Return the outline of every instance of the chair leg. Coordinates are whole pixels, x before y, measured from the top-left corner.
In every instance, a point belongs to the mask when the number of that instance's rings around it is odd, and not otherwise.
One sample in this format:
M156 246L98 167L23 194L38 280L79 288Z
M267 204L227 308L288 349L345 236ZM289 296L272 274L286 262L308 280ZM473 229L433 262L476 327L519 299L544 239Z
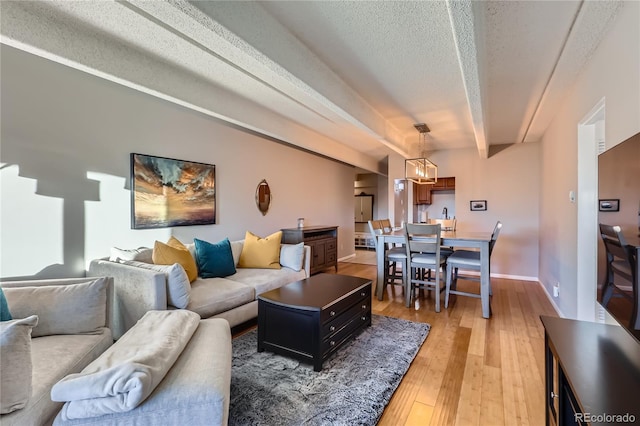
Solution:
M405 304L408 309L411 305L412 298L413 292L413 282L412 284L413 277L415 273L415 268L412 268L408 267L407 275L407 282L405 296Z
M613 273L608 264L605 281L602 292L602 306L606 308L609 302L613 295L614 291L613 277Z
M446 271L446 279L445 296L445 300L444 305L445 309L448 308L450 293L451 281L452 268L450 264L447 264Z
M433 269L435 269L435 277L434 281L435 285L434 290L435 288L435 310L436 312L440 312L440 268L441 267L437 266Z
M406 299L406 295L409 294L410 288L410 280L409 282L410 277L408 269L407 263L405 260L402 264L402 271L403 279L402 277L403 287L403 291Z

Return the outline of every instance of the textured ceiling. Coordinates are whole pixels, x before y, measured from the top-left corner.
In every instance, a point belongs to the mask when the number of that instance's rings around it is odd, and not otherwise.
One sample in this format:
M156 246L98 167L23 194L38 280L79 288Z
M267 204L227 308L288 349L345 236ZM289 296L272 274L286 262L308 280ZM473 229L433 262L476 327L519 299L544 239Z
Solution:
M186 2L182 0L155 2L133 0L126 2L0 2L2 42L216 117L248 129L371 170L392 151L405 156L416 155L418 135L412 124L424 122L431 127L427 150L475 147L481 157L488 157L491 145L538 141L570 86L597 46L617 13L624 13L623 2L535 1L352 1Z

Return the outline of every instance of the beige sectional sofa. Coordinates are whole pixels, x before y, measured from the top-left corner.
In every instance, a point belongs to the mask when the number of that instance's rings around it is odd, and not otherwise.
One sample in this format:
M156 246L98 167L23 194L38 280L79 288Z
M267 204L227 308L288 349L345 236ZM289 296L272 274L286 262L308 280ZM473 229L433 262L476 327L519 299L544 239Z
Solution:
M97 279L78 278L76 279L59 279L0 283L7 299L13 318L25 318L31 315L38 315L38 325L33 328L30 348L32 363L31 377L32 393L24 408L0 416L0 422L3 426L16 425L38 425L49 424L62 406L62 403L50 401L50 388L66 375L79 372L112 345L113 341L111 330L107 327L109 310L106 305L111 287L110 279ZM12 386L3 379L2 387L4 392L7 386ZM3 346L3 356L7 356Z
M114 344L109 326L113 285L111 278L100 277L10 282L0 282L14 321L2 322L2 363L11 358L29 359L22 350L17 357L11 357L16 348L15 342L6 342L5 325L31 319L37 314L38 325L33 327L26 336L31 354L32 364L21 364L22 374L15 374L15 363L9 366L13 374L7 374L3 363L1 390L8 393L13 385L20 387L31 373L31 391L27 400L13 405L23 407L0 416L0 425L84 425L120 425L125 424L148 425L181 424L200 425L226 425L228 420L231 367L231 335L228 321L221 319L196 320L197 326L169 370L152 392L141 404L128 411L70 420L62 416L63 403L52 401L51 388L70 374L79 373L104 359L112 360L114 351L120 350L127 356L131 351L129 343L137 338L124 338ZM111 352L108 357L100 357L106 350ZM2 395L3 409L8 395Z
M189 299L186 309L196 312L203 318L213 317L226 319L231 327L238 325L257 317L257 296L262 293L305 278L310 275L310 246L304 246L304 257L299 271L284 266L279 269L267 269L241 268L237 266L243 248L244 240L230 242L237 273L223 278L198 278L190 284ZM129 329L149 310L158 310L175 309L168 300L167 290L168 286L167 274L160 272L111 260L107 257L91 261L88 276L106 276L113 277L114 287L112 330L116 340ZM187 244L188 249L193 251L193 245ZM281 245L282 249L289 245Z

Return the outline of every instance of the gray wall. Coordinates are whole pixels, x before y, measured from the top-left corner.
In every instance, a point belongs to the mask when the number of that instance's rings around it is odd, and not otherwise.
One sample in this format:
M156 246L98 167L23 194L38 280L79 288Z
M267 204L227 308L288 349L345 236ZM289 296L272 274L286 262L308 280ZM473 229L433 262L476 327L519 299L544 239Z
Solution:
M504 224L491 259L491 274L534 281L538 279L538 244L539 224L538 220L539 200L539 167L540 145L536 143L527 143L500 147L486 159L481 159L476 149L468 149L441 151L430 154L429 158L438 165L438 176L456 177L455 208L449 211L455 211L457 222L457 229L461 231L492 231L498 219ZM470 200L487 200L487 211L470 211ZM440 217L441 209L435 217Z
M108 255L110 246L132 247L153 245L154 240L166 241L172 234L186 243L195 237L215 242L223 238L241 239L247 230L263 236L285 227L295 227L297 217L305 217L305 225L339 225L339 258L353 253L353 167L313 155L248 133L206 116L64 66L2 45L2 104L1 188L1 277L46 277L82 275L90 259ZM130 230L129 156L131 152L209 163L216 165L217 207L217 225L167 228L156 230ZM271 210L263 217L254 204L255 187L264 178L269 182L273 196Z
M605 143L607 149L613 147L640 131L640 80L637 75L640 68L640 50L637 45L640 38L640 2L625 2L612 27L592 56L590 61L576 78L561 107L543 136L541 155L540 256L540 280L550 295L555 282L561 282L559 297L552 299L563 315L570 318L593 319L596 293L595 279L596 265L588 265L584 275L590 277L592 284L578 279L578 270L581 266L578 247L579 234L584 235L585 230L578 228L580 201L590 197L597 198L597 188L586 187L578 178L580 144L578 129L580 124L600 102L605 101ZM592 248L595 252L597 224L592 223L587 231L593 233ZM576 191L577 203L569 202L568 191ZM591 207L597 212L597 201Z

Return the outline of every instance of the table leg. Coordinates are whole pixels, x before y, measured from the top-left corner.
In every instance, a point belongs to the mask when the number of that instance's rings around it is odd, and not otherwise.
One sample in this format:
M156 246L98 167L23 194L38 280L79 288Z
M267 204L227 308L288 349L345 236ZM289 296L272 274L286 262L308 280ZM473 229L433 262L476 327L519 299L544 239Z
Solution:
M384 238L380 236L376 238L376 248L377 270L376 293L378 300L383 300L384 278L384 255L385 247Z
M480 250L480 258L481 268L480 272L481 282L481 289L480 287L482 310L482 314L484 318L490 318L491 313L490 302L490 267L489 241L482 243Z

